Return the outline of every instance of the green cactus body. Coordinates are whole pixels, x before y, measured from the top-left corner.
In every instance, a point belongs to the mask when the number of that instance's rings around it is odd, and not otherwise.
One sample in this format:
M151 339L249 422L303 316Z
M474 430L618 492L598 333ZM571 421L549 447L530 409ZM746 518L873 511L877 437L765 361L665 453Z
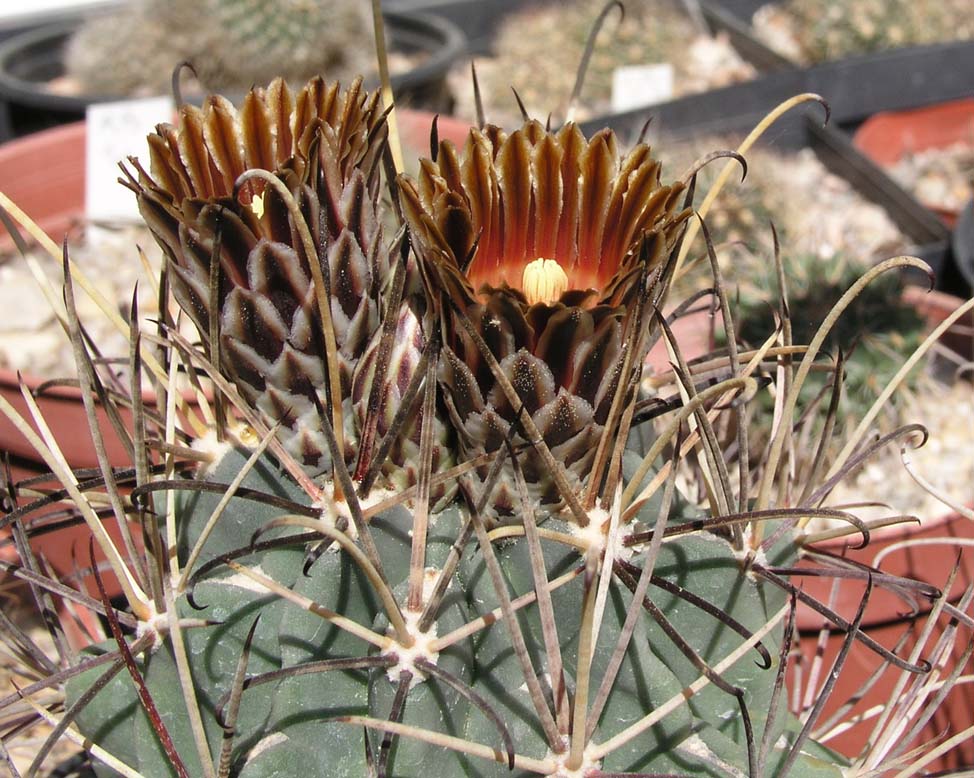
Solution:
M257 531L284 514L283 509L233 497L205 544L194 569L203 573L192 588L193 608L183 593L176 609L183 619L204 619L211 624L183 630L194 686L215 760L223 734L216 710L229 691L249 628L259 615L247 666L248 679L281 669L294 674L246 689L235 731L231 774L249 778L300 774L309 778L368 775L362 728L332 720L349 714L388 720L399 683L394 669L384 667L299 674L294 670L325 659L374 657L377 648L322 617L262 589L260 585L220 563L222 555L237 555L242 563L309 600L381 635L389 634L389 621L373 584L347 553L329 548L303 573L304 544L246 553ZM723 775L717 764L747 764L737 700L712 685L591 767L611 771ZM540 761L551 756L505 621L501 619L436 653L435 664L482 699L507 727L517 755ZM663 545L654 574L700 596L751 631L759 628L785 603L783 593L742 573L741 560L726 540L707 534L685 536ZM626 729L695 681L700 673L647 612L642 612L591 741L597 745ZM177 775L139 703L124 669L83 711L78 723L86 735L149 778ZM497 724L454 687L432 676L417 679L400 718L403 724L501 750ZM481 549L472 537L433 621L431 635L444 636L501 606ZM189 727L169 636L140 659L140 669L158 710L191 775L202 774ZM651 600L704 661L712 666L741 643L741 635L671 592L650 589ZM389 756L389 775L418 776L431 770L447 775L510 776L508 766L407 737L399 737ZM373 517L369 526L397 602L405 603L410 564L411 512L401 506ZM550 594L569 691L575 691L585 591L581 574ZM765 667L754 651L722 675L741 690L758 734L764 732L777 667ZM610 584L598 630L591 675L594 688L605 673L633 594L617 579ZM434 581L464 529L468 513L455 506L436 515L427 539L427 578ZM527 540L514 538L492 544L511 599L534 591ZM217 494L184 492L176 498L181 555L184 559L217 504ZM518 611L517 620L540 681L551 695L539 609L531 604ZM243 486L299 502L306 500L266 455L245 478ZM547 539L543 547L549 581L578 569L584 560L578 547ZM230 482L246 461L247 452L232 449L204 477L216 483ZM104 671L96 668L68 683L69 705ZM804 756L793 775L837 774ZM543 529L567 537L578 536L572 526L550 518ZM619 557L638 578L641 558L638 550ZM384 733L373 731L367 736L373 757L378 760ZM280 527L259 536L261 543L296 530ZM785 732L786 718L778 717L773 741ZM781 641L780 627L763 642L772 647ZM114 649L112 641L93 648L91 654ZM117 775L100 765L99 776ZM514 776L535 774L517 767Z

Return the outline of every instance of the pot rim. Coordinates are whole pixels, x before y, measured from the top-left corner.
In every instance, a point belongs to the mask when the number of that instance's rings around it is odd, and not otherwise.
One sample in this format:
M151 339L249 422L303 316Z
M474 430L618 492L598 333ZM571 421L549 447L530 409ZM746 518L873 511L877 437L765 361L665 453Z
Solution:
M124 100L123 94L100 94L64 95L51 92L45 88L46 81L25 79L11 72L9 63L26 49L56 49L84 21L80 16L59 21L46 23L11 36L0 44L0 93L32 107L49 108L66 112L83 112L90 103ZM419 48L430 53L429 59L417 66L391 76L392 89L411 89L444 75L456 60L463 55L467 47L466 37L460 28L445 18L430 14L405 13L392 10L383 10L390 40L393 44L397 37L405 37L420 44Z

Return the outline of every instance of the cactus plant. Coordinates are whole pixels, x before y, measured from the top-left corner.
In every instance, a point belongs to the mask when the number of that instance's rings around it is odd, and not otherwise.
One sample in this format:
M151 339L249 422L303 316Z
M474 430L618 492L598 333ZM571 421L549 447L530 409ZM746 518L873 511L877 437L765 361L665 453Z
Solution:
M233 723L232 774L259 776L307 771L313 775L367 775L361 729L339 721L400 721L402 725L462 739L475 757L404 738L396 748L389 769L406 776L435 766L455 774L507 775L508 754L516 748L519 774L535 773L547 762L550 775L569 754L553 755L520 660L540 663L545 625L535 609L521 605L526 622L519 628L530 657L517 657L503 623L467 633L481 619L506 605L501 599L534 592L528 540L508 541L490 552L467 549L444 597L429 596L459 539L471 533L471 518L455 507L439 514L427 537L423 605L429 607L431 627L421 630L420 611L406 608L411 570L408 532L414 517L400 507L371 516L368 526L389 583L372 580L367 563L337 549L327 550L303 570L301 543L281 544L291 532L280 534L275 544L260 531L289 515L296 528L311 529L322 523L293 489L290 496L303 501L288 509L233 498L188 575L189 586L174 604L180 618L206 622L183 633L195 693L215 762L225 735L219 725L236 682L241 653L248 655L240 718ZM618 733L679 693L700 671L677 650L651 649L667 643L660 626L640 615L601 718L584 722L593 730L592 745ZM140 711L136 689L123 672L85 707L77 722L85 734L146 776L180 774L156 739L150 717ZM576 678L587 652L581 634L592 629L580 605L598 588L592 562L585 568L579 549L561 542L549 545L546 576L558 587L549 593L566 679ZM710 773L716 758L697 742L686 743L694 716L690 710L667 718L598 759L604 769L670 771L694 765ZM704 662L722 658L741 642L740 630L758 630L783 603L784 594L765 604L755 585L744 585L722 618L735 618L734 630L702 610L679 614L681 599L669 593L660 604L671 625L685 634L707 635L714 645L700 647ZM172 644L163 632L160 644L148 652L137 667L189 775L205 774L188 729ZM739 584L739 565L729 546L698 540L680 545L679 553L663 550L654 573L675 584L692 576L697 564L723 571L708 576L713 589L702 594L715 606L718 593ZM722 673L721 682L742 684L757 723L774 687L769 649L759 642L747 667ZM708 725L702 741L734 761L747 758L731 740L741 722L722 717L737 706L720 692L700 702L699 715ZM623 591L611 591L601 619L591 678L602 678L630 607ZM193 493L190 487L175 508L185 533L180 545L188 552L221 498ZM282 480L275 462L260 459L241 486L263 493L280 493ZM246 464L247 454L231 449L208 475L211 483L231 482ZM99 666L68 681L65 704L76 702L105 671ZM377 764L388 757L380 732L367 739ZM545 525L544 533L579 542L569 527ZM624 564L632 586L640 575L638 555ZM262 590L265 577L289 593L281 599ZM114 640L87 650L93 656L118 652ZM396 606L389 614L379 595L388 586ZM499 596L492 581L491 567L507 581ZM355 622L354 629L328 618L329 610ZM410 692L400 713L393 715L397 693ZM330 527L325 538L342 537L345 548L355 544ZM256 532L267 550L250 550ZM403 643L408 634L418 643L411 652ZM505 763L492 769L482 754Z
M664 301L691 208L692 173L668 185L645 144L622 156L610 131L586 140L572 124L553 132L532 121L508 136L493 126L472 130L463 151L441 143L416 180L399 178L391 192L403 210L408 240L384 238L377 226L386 131L374 97L314 81L293 100L281 82L248 95L238 115L217 97L150 137L151 172L135 162L126 179L170 262L159 286L200 329L197 347L165 319L156 335L131 329L131 372L152 376L161 399L147 408L136 380L124 402L134 409L131 469L72 475L39 420L40 435L4 401L0 410L39 447L61 486L30 500L30 484L9 483L4 521L28 540L37 514L63 510L90 529L92 595L52 580L25 547L15 573L33 585L43 609L57 596L102 613L111 636L51 662L44 676L0 707L50 688L62 693L55 734L80 732L101 776L323 776L508 775L568 778L673 774L837 776L857 770L809 736L823 709L818 705L801 721L787 714L784 687L797 599L817 609L899 671L919 678L930 668L921 657L901 657L858 629L873 581L906 595L939 599L939 592L913 581L821 564L811 572L868 581L862 608L851 624L789 583L809 541L800 524L814 515L844 520L866 540L869 530L854 515L822 506L822 489L792 505L786 451L801 384L819 345L817 335L791 385L774 441L755 474L748 470L746 435L736 441L744 475L733 485L721 419L738 417L760 386L736 349L722 363L731 377L700 387L675 346L675 381L684 401L669 403L654 436L636 434L661 405L640 397L641 364L652 341L669 331L655 309ZM65 258L66 316L86 397L114 403L83 343L69 260ZM712 488L699 505L680 496L676 477L688 466ZM204 374L215 397L199 391L202 413L186 407L175 378L182 373L198 391ZM122 602L110 600L96 548L116 578ZM103 529L106 514L130 531L121 547ZM892 267L921 262L899 258L871 271L863 282Z
M842 424L856 423L863 417L906 359L921 343L924 323L913 306L903 300L901 281L893 276L883 276L872 283L859 294L829 334L823 345L830 351L851 350L846 359L843 386L843 403L838 413ZM866 270L866 266L841 255L825 258L802 254L786 257L789 317L794 343L807 343L820 323L845 290ZM750 272L735 272L739 281L734 291L737 331L742 341L753 345L761 341L773 325L781 294L773 270L752 267ZM823 381L809 381L808 392L813 393L821 389Z
M297 0L270 3L247 0L206 0L202 3L185 0L140 0L87 21L70 40L66 53L67 73L93 94L165 93L169 87L171 70L178 62L191 61L199 79L211 89L241 91L279 75L297 85L322 72L332 79L349 79L367 70L372 60L370 47L348 42L371 39L370 4L367 0L332 2Z

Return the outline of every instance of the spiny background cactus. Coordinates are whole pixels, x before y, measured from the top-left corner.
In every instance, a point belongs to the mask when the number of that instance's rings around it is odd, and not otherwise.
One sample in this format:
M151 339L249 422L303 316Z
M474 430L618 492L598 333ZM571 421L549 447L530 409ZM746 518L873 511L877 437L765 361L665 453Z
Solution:
M324 3L319 0L286 0L270 3L253 0L208 0L206 11L217 27L224 32L219 63L222 72L204 77L206 83L216 82L224 90L231 82L242 88L264 81L270 72L295 83L302 83L314 74L327 73L330 79L349 78L354 74L367 71L373 63L370 3L363 0Z
M572 126L553 132L532 121L510 136L490 127L473 130L462 153L444 143L416 180L398 179L409 241L395 251L372 225L370 209L384 207L371 182L385 148L373 97L315 81L292 102L281 84L251 93L238 115L217 98L151 137L153 170L138 167L127 179L170 261L159 290L169 290L201 331L197 347L165 320L156 335L132 329L132 373L154 376L159 405L148 408L135 380L131 393L133 467L76 476L65 470L51 436L39 435L0 397L0 408L43 452L62 487L31 501L28 485L10 483L4 523L16 526L54 508L85 524L118 583L119 602L110 602L102 575L94 577L98 600L51 580L27 554L14 571L45 591L103 613L113 636L57 661L32 688L62 691L56 718L81 732L102 776L413 776L425 773L602 778L663 774L836 776L857 772L809 737L822 707L797 720L788 714L784 682L797 599L820 611L900 673L923 677L926 661L897 656L851 624L789 583L808 542L800 523L816 515L844 520L865 539L869 531L853 515L822 506L829 489L792 488L787 452L801 383L818 347L813 345L795 375L769 452L751 462L745 432L728 441L719 435L759 388L753 370L732 348L713 385L700 384L675 347L674 392L654 435L629 434L662 409L638 396L645 353L664 328L655 308L665 300L691 206L692 175L667 186L648 146L620 155L611 132L585 141ZM83 344L70 271L65 278L67 313L86 398L105 388ZM205 373L214 396L192 410L169 378L182 373L197 390ZM686 467L711 487L700 504L689 503L674 486ZM566 355L542 338L555 321L579 329ZM937 599L933 588L887 575L877 581L902 594ZM596 452L568 462L557 446L580 431ZM554 408L568 403L565 423L547 424L537 398L553 396ZM120 546L103 529L106 516L139 532ZM473 433L475 413L499 417L494 438ZM404 352L393 347L410 314L420 328ZM598 430L577 410L586 403L599 410ZM872 583L870 570L841 568L841 575ZM389 419L390 380L401 403ZM819 562L811 574L836 575L836 567ZM876 274L917 260L894 260L870 272ZM564 378L572 369L587 371L578 384ZM371 376L357 396L356 372ZM441 431L452 423L466 444ZM396 440L410 459L395 461ZM357 324L341 330L340 313Z
M922 339L924 323L914 306L903 300L902 280L892 275L879 277L858 295L830 332L823 345L828 351L851 350L846 356L840 417L844 423L854 423L862 418L911 353L918 347ZM825 258L802 254L783 257L786 275L789 320L794 343L807 343L840 297L868 268L842 255ZM738 337L745 343L756 346L774 326L775 314L779 315L780 289L773 268L752 268L752 273L735 273L740 282L733 289ZM825 382L812 380L807 386L810 393L818 391Z
M330 78L349 80L359 73L367 72L372 61L372 32L369 0L282 0L278 2L257 2L253 0L139 0L104 15L92 18L73 36L66 53L67 72L93 94L168 93L172 67L182 61L191 61L198 76L209 89L242 91L279 75L297 85L320 73L327 73Z

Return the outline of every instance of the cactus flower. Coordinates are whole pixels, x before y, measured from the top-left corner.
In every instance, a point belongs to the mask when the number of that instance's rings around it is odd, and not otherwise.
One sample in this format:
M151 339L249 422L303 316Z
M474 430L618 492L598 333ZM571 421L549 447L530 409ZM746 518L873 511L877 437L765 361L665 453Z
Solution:
M508 136L495 127L471 131L462 153L447 141L440 144L436 161L424 161L417 180L401 178L405 215L411 227L429 297L442 330L441 380L451 420L459 434L462 458L500 450L517 413L463 319L479 334L535 423L543 439L576 487L584 483L619 384L626 339L639 331L650 318L636 315L636 297L676 244L689 211L680 206L683 183L661 184L661 164L653 158L650 147L640 142L627 155L620 152L616 136L607 129L586 140L577 126L571 123L554 133L532 120ZM520 461L535 498L548 505L564 499L538 456L528 455ZM494 506L501 513L514 512L513 481L503 478L494 495Z
M281 423L280 437L291 456L314 476L328 468L330 450L321 420L332 419L348 463L357 455L356 439L365 424L375 360L364 356L375 352L384 314L403 318L395 329L414 332L409 307L386 302L394 262L382 232L379 169L388 131L377 95L364 92L358 79L347 90L314 78L294 97L281 79L248 93L239 112L224 98L213 95L201 107L183 106L178 127L161 124L150 138L151 174L135 163L138 175L127 182L137 194L141 212L168 259L173 293L202 335L210 355L268 426ZM402 339L392 360L398 370L377 408L377 435L384 435L419 354L413 337ZM405 467L410 482L417 477L406 461L410 454L394 447L387 470ZM218 254L218 287L211 292L211 265ZM436 462L449 453L437 446ZM216 323L219 351L211 342Z

